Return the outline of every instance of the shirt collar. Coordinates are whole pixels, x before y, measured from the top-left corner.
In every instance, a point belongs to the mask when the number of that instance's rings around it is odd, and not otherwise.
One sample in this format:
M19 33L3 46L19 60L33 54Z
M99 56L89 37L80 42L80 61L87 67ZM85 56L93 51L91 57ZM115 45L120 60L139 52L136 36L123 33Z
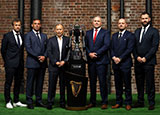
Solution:
M121 31L123 32L119 31L120 34L121 32L123 37L123 33L124 34L126 30Z
M38 32L33 29L31 30L37 35L36 33L39 33L40 34L39 30Z
M150 26L150 24L148 24L145 28L145 32ZM144 29L144 26L142 26L142 29Z
M100 27L96 30L99 31L100 31L101 27ZM96 29L97 28L94 28L94 32Z
M15 30L12 30L14 35L19 34L21 33L19 31L18 34Z

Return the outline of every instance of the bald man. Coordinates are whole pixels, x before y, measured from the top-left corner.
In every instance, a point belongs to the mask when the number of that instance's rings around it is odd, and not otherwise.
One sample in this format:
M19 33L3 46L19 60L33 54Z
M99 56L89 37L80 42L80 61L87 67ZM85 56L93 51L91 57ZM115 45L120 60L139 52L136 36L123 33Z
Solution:
M88 70L90 82L90 90L91 92L90 103L88 106L88 108L95 107L96 105L96 89L97 75L99 79L101 97L102 99L102 104L101 108L104 109L108 108L107 107L108 101L108 95L106 81L107 68L107 64L109 64L109 59L107 54L110 44L110 32L104 29L102 29L102 20L100 16L95 16L92 21L93 27L94 28L86 32L85 43L86 43L86 47L88 62Z
M125 90L125 95L126 97L124 102L126 110L131 110L132 99L131 90L131 73L132 61L131 54L133 50L135 42L135 39L134 34L126 30L127 26L126 20L123 18L122 18L118 20L118 24L119 32L114 33L112 37L111 48L111 55L113 62L112 67L113 65L114 77L115 81L116 95L116 104L113 106L112 107L113 109L117 108L122 107L123 101L122 95L123 93L123 84L124 82Z

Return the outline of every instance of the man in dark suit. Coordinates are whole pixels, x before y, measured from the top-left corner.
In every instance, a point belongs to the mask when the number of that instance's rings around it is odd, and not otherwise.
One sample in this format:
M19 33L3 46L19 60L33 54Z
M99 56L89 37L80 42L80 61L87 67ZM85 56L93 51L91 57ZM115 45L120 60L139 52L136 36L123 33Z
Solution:
M108 50L110 45L110 32L106 30L101 28L102 24L102 22L101 17L97 16L93 18L93 22L92 23L94 28L86 32L86 37L85 39L86 47L88 62L88 70L90 81L90 92L91 90L90 104L88 105L88 109L89 108L96 106L96 91L97 75L99 79L101 98L102 96L102 104L101 108L104 109L108 108L107 107L108 99L108 95L106 82L107 64L109 64L109 59L107 53Z
M59 77L60 91L60 107L65 108L65 84L64 67L67 60L69 47L69 38L64 36L63 37L64 30L64 26L63 28L62 24L57 24L55 30L56 36L50 38L48 44L47 48L47 52L49 59L49 80L48 97L48 104L47 109L52 109L52 104L53 106L56 92L56 86L58 77Z
M5 34L4 35L2 40L1 53L4 61L5 71L5 78L4 95L6 103L6 108L12 109L14 107L18 106L22 107L26 107L26 105L21 103L19 100L20 87L21 81L23 77L24 63L24 58L23 60L24 55L24 51L23 36L20 32L21 26L21 21L18 19L14 19L12 23L13 29L12 31ZM14 97L13 104L12 106L12 101L10 95L10 91L13 79L14 79Z
M47 46L47 35L42 33L40 33L41 23L42 22L38 19L34 19L31 26L32 26L33 29L25 36L25 44L26 50L28 55L27 56L26 64L27 70L27 77L26 94L26 98L29 110L30 109L34 109L32 95L33 97L33 87L34 81L36 81L35 90L36 102L36 106L42 107L46 107L45 106L42 102L42 95L43 83L46 69L47 65L47 58L46 60L47 54L46 48Z
M119 32L114 33L112 37L111 48L111 55L113 62L113 66L115 82L116 94L116 105L112 106L113 109L116 108L122 107L123 101L123 96L122 98L123 90L123 84L124 82L125 90L125 94L126 98L124 104L125 102L126 108L125 106L126 110L130 110L131 108L132 101L131 88L131 71L132 63L131 52L133 51L135 43L135 39L134 35L130 32L126 30L127 26L126 20L124 18L120 18L122 19L119 19L118 24Z
M137 103L135 103L134 107L144 107L144 82L146 78L147 93L148 95L149 106L148 109L151 110L155 109L154 108L155 102L155 89L154 74L154 70L156 63L156 51L158 50L159 40L159 33L157 29L151 26L150 22L151 20L150 15L147 13L145 12L141 14L141 19L142 27L135 30L136 42L136 46L134 51L135 65L135 74L137 87L138 95L138 99Z

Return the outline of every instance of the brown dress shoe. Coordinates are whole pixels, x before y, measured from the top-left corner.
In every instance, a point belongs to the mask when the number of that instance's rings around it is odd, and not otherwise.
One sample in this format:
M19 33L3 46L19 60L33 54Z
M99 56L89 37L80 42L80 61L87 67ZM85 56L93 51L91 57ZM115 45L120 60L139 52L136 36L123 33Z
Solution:
M107 104L103 104L101 107L101 109L107 109Z
M112 109L114 109L122 107L121 105L117 104L113 106L112 105Z
M126 107L126 110L131 110L131 105L126 105L125 109Z
M150 105L148 108L148 110L154 110L155 109L154 105Z
M96 106L94 104L90 104L86 106L88 107L86 108L91 108Z

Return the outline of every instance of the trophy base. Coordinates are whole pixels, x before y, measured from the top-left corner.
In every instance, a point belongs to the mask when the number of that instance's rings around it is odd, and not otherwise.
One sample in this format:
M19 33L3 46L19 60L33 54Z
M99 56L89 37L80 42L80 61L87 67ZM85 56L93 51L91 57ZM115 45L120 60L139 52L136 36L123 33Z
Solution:
M81 107L71 107L67 106L66 109L69 110L78 111L82 110L86 110L89 109L85 106Z

